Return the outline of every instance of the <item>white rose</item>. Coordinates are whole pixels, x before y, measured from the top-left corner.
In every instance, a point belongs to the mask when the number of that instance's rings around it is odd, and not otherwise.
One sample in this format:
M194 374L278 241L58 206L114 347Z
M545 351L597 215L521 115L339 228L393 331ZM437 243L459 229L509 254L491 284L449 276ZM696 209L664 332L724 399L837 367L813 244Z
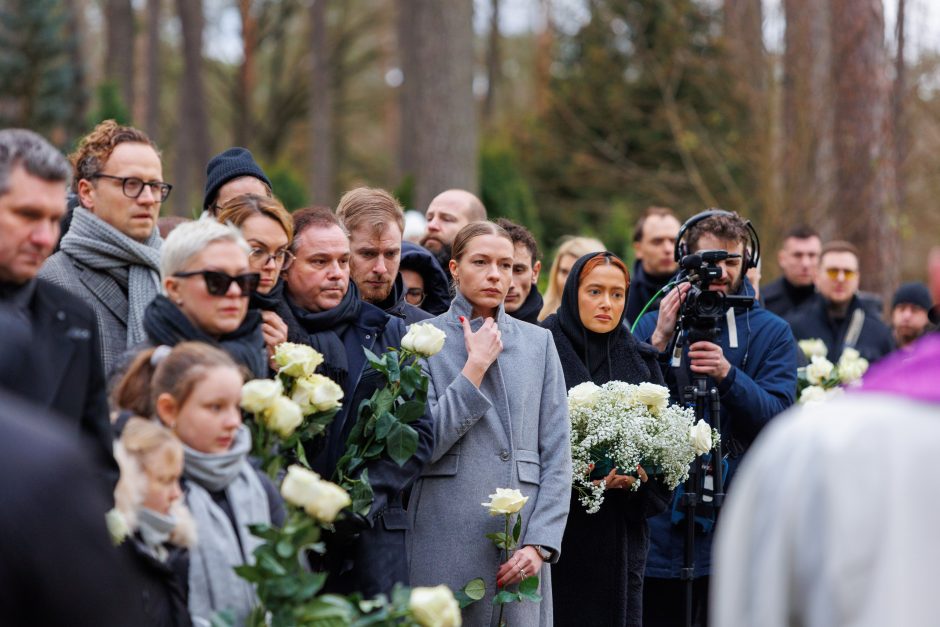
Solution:
M418 354L424 357L429 357L439 352L443 347L446 337L444 332L429 323L414 323L408 329L407 333L402 339L401 344L402 348Z
M306 345L287 342L283 342L276 347L274 359L280 368L279 372L295 378L303 377L313 374L315 370L324 360L323 355L311 347Z
M241 406L244 410L254 414L260 414L274 405L275 400L282 396L283 389L280 381L273 379L255 379L245 383L242 388Z
M654 415L657 415L668 406L669 396L669 391L666 387L648 382L642 382L638 387L636 394L636 401L647 406Z
M296 380L291 399L300 406L304 414L308 415L315 412L324 411L340 406L340 402L344 394L342 388L328 377L318 374L314 374Z
M315 496L304 508L308 515L321 521L327 523L333 522L340 511L351 504L351 499L349 495L343 488L332 482L320 480L315 487Z
M416 587L411 592L409 603L409 609L415 621L423 627L460 627L462 623L461 611L458 603L454 597L452 591L444 584L433 587Z
M828 353L828 349L825 343L819 338L800 340L798 343L801 350L807 359L811 359L813 356L826 357Z
M843 383L852 383L859 380L865 373L869 366L869 362L860 356L857 350L850 348L845 348L838 364L838 371L840 379Z
M317 473L298 465L291 465L288 469L280 488L281 494L287 502L295 506L304 507L316 497L316 486L320 481L320 477Z
M520 511L530 497L523 496L519 490L513 489L497 488L495 494L489 495L490 503L482 503L483 506L489 508L490 515L511 514Z
M105 518L107 528L113 543L117 545L121 544L130 534L130 529L124 516L118 509L114 508L106 513Z
M690 437L692 445L696 455L703 455L709 452L712 448L712 430L710 425L702 419L690 428Z
M264 421L268 428L276 432L282 437L287 438L300 426L303 421L303 414L299 405L287 397L281 396L276 399L274 403L263 415Z
M601 392L601 388L592 382L585 382L570 389L568 393L568 399L569 407L589 406L593 404L597 395Z
M824 357L817 356L813 356L810 363L805 370L807 380L810 384L815 385L820 384L829 379L834 367L832 363Z
M802 404L807 404L820 402L826 400L827 396L826 390L819 386L812 385L814 386L809 386L803 389L798 400Z

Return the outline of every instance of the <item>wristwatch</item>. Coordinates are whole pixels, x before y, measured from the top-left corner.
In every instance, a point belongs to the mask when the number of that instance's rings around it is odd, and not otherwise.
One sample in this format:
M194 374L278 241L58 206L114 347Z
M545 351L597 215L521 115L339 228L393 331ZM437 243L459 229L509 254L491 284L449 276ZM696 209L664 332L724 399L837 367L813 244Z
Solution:
M540 557L544 562L549 562L553 555L553 553L551 550L544 548L540 545L530 545L536 550Z

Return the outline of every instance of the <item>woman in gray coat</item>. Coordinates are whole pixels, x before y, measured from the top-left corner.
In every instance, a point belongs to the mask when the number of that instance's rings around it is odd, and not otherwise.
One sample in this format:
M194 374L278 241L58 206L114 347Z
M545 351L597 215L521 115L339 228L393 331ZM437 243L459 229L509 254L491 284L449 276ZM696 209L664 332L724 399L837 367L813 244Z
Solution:
M569 427L564 376L550 332L508 316L501 305L510 285L514 248L508 233L491 222L475 222L463 228L456 236L450 268L458 292L448 312L429 321L448 335L443 350L428 360L430 375L429 406L435 422L435 445L432 462L414 487L409 508L413 521L410 538L412 586L445 584L456 590L478 576L486 582L486 598L464 609L464 625L495 625L499 609L491 603L498 586L514 588L525 576L539 575L542 603L515 603L506 607L503 620L515 627L553 624L549 563L557 562L568 511L571 474ZM519 549L503 564L500 553L485 535L503 530L503 519L481 506L497 488L515 488L530 498L522 510L523 523Z

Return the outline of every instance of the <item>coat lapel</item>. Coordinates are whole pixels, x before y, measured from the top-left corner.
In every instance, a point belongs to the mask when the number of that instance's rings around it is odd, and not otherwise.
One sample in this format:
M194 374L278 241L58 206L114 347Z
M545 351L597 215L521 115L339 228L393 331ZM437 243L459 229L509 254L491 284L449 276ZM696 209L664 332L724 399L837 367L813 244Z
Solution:
M100 302L119 320L126 324L129 312L129 305L127 297L116 282L111 277L104 273L94 271L84 266L77 266L80 281L86 286L94 298Z

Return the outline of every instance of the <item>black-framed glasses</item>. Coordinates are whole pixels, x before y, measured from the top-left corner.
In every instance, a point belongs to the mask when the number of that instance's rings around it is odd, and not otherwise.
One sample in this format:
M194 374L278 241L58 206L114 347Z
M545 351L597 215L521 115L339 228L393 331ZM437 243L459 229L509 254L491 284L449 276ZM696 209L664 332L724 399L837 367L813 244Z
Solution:
M159 198L159 202L164 202L168 197L172 189L172 185L161 181L145 181L136 177L121 177L100 173L96 173L89 178L105 178L120 181L122 186L122 190L125 196L130 198L137 199L141 194L146 186L150 186L152 195L156 198Z
M295 257L288 249L280 249L272 253L263 248L252 247L249 253L249 260L254 266L262 267L266 265L269 261L274 260L276 264L280 266L282 270L286 270L293 262Z
M247 297L252 292L256 291L260 281L260 273L246 273L235 276L229 275L223 272L208 270L175 273L171 276L179 278L187 278L195 276L203 276L208 294L215 296L226 296L233 281L239 287L242 297Z

